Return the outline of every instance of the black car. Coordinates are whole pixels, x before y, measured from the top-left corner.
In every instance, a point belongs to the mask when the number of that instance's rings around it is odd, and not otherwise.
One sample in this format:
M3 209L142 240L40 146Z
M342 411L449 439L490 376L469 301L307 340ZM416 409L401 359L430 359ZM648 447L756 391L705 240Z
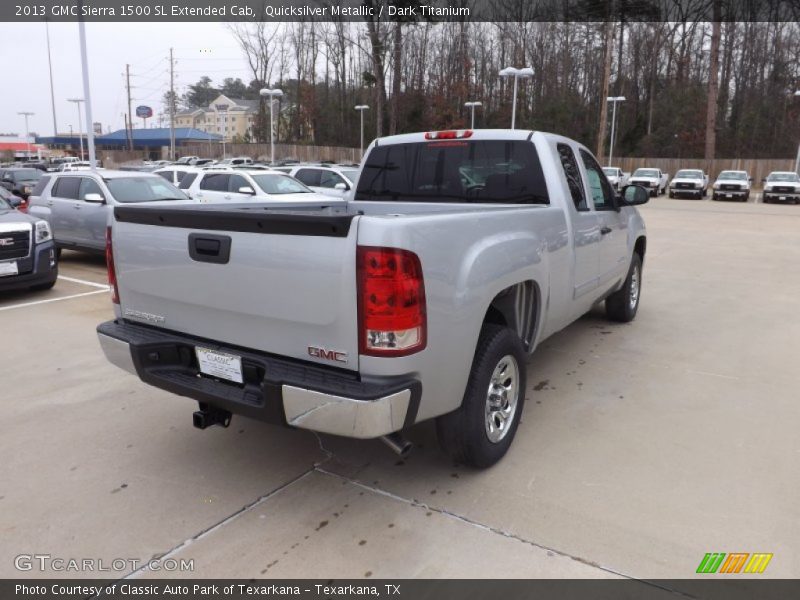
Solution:
M0 292L28 288L40 290L52 288L56 281L58 272L56 252L51 230L47 222L15 210L8 201L0 197Z
M14 194L26 200L31 193L43 174L40 170L33 168L7 168L0 171L0 184Z

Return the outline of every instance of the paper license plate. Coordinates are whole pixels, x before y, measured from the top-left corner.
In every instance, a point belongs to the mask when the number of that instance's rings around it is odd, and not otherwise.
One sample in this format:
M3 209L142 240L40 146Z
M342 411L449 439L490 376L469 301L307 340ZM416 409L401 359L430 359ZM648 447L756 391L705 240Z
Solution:
M11 262L0 262L0 276L10 276L18 274L18 266L16 260Z
M239 383L243 383L241 361L241 357L201 347L196 347L196 353L200 371L204 374L225 379Z

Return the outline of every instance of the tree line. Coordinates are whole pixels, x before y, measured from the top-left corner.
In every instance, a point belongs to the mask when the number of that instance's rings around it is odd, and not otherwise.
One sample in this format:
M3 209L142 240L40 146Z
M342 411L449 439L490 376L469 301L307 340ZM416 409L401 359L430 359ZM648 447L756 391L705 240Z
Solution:
M282 88L278 137L288 143L358 146L360 118L353 106L367 103L366 139L388 134L470 126L466 101L481 101L484 105L476 111L476 128L510 126L512 82L497 75L504 66L533 67L534 78L520 81L517 103L517 127L558 133L577 139L602 154L607 151L611 117L606 96L624 96L627 100L617 106L615 155L694 158L709 157L773 158L794 156L800 136L800 73L800 25L796 22L514 22L500 23L399 21L338 22L240 23L229 26L252 75L248 83L228 77L218 88L205 76L176 101L182 106L205 106L219 90L232 97L258 99L260 87ZM253 136L257 142L268 140L268 112L262 98Z

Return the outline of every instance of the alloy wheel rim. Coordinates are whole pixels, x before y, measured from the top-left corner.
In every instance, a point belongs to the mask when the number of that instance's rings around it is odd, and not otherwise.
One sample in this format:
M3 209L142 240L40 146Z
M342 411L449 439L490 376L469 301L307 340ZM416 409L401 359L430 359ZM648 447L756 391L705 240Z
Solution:
M519 391L519 367L515 358L511 355L505 355L498 362L492 374L487 391L485 407L485 427L487 436L490 442L498 443L506 437L512 425L518 405Z
M629 295L629 305L631 309L635 309L637 305L639 297L640 289L640 277L639 270L638 266L635 266L631 275L631 283Z

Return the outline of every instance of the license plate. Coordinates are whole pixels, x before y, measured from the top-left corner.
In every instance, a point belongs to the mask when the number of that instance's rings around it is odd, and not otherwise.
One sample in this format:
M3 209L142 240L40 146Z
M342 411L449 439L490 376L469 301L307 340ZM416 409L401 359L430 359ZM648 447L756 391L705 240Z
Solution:
M18 266L16 260L11 262L0 262L0 277L5 276L10 276L18 274Z
M241 357L222 352L200 347L195 348L200 371L204 374L225 379L239 383L243 383L241 361Z
M726 194L727 199L728 198L732 198L733 197L732 194Z
M786 196L779 196L779 200L781 201L785 201L786 200Z

